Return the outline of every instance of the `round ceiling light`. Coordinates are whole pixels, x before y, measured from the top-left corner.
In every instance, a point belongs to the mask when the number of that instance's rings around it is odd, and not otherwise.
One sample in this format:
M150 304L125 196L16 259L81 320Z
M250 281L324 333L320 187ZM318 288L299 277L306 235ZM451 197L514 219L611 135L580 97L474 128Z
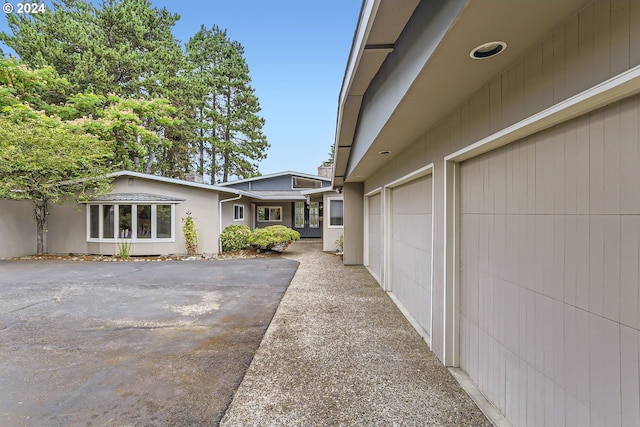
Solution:
M473 49L470 53L470 57L474 59L483 59L491 57L496 55L502 52L507 46L505 42L499 41L494 41L487 43L483 44Z

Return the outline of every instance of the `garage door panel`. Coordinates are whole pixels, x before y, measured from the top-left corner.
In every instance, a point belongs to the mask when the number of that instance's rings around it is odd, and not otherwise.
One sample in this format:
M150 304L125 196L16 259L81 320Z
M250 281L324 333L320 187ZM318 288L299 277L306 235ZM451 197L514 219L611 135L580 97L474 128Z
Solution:
M620 425L626 408L633 407L634 414L639 415L637 404L640 399L636 378L631 386L624 384L629 374L623 366L639 366L638 342L640 335L640 276L638 265L640 254L640 212L626 212L638 197L638 180L629 177L640 176L640 134L637 129L639 106L635 97L632 120L619 120L619 105L579 118L461 163L459 208L460 364L479 388L515 425L540 424L549 416L549 426L557 420L579 426L583 420L601 425ZM634 335L633 350L627 350L626 335ZM633 132L620 130L634 121ZM620 399L626 392L627 403Z
M391 289L398 299L425 331L429 333L431 324L431 269L432 227L432 176L428 175L391 189L391 251L392 255L391 264Z

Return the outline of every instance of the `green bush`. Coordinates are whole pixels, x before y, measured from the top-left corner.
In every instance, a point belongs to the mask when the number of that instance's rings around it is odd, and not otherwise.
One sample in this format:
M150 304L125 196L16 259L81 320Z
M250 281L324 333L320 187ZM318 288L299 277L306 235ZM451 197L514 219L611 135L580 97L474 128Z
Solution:
M274 225L263 228L255 229L251 234L248 239L249 244L258 248L269 250L275 250L282 251L289 242L301 239L300 238L300 233L292 229L282 225Z
M186 212L186 217L182 217L183 227L183 232L185 240L187 254L192 256L196 254L198 250L197 243L197 231L194 219L191 212Z
M249 246L248 239L251 234L251 231L249 227L245 225L230 225L224 229L220 236L223 252L236 251L242 250Z

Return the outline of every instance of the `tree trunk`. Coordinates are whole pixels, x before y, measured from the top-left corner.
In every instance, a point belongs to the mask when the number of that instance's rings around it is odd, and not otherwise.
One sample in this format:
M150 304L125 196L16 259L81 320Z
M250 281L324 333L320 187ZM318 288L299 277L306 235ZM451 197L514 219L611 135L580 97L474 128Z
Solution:
M48 215L47 204L47 200L38 200L34 202L35 206L34 210L36 223L37 227L37 245L36 247L37 255L41 255L44 254L44 235L46 227L47 213Z

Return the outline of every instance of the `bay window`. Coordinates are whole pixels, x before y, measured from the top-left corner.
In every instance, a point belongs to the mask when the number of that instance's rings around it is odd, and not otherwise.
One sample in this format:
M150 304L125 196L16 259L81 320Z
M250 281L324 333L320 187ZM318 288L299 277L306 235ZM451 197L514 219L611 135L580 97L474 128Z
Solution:
M87 211L87 240L92 241L114 241L118 239L128 239L142 241L173 241L175 226L175 204L170 204L128 203L126 204L89 204Z

